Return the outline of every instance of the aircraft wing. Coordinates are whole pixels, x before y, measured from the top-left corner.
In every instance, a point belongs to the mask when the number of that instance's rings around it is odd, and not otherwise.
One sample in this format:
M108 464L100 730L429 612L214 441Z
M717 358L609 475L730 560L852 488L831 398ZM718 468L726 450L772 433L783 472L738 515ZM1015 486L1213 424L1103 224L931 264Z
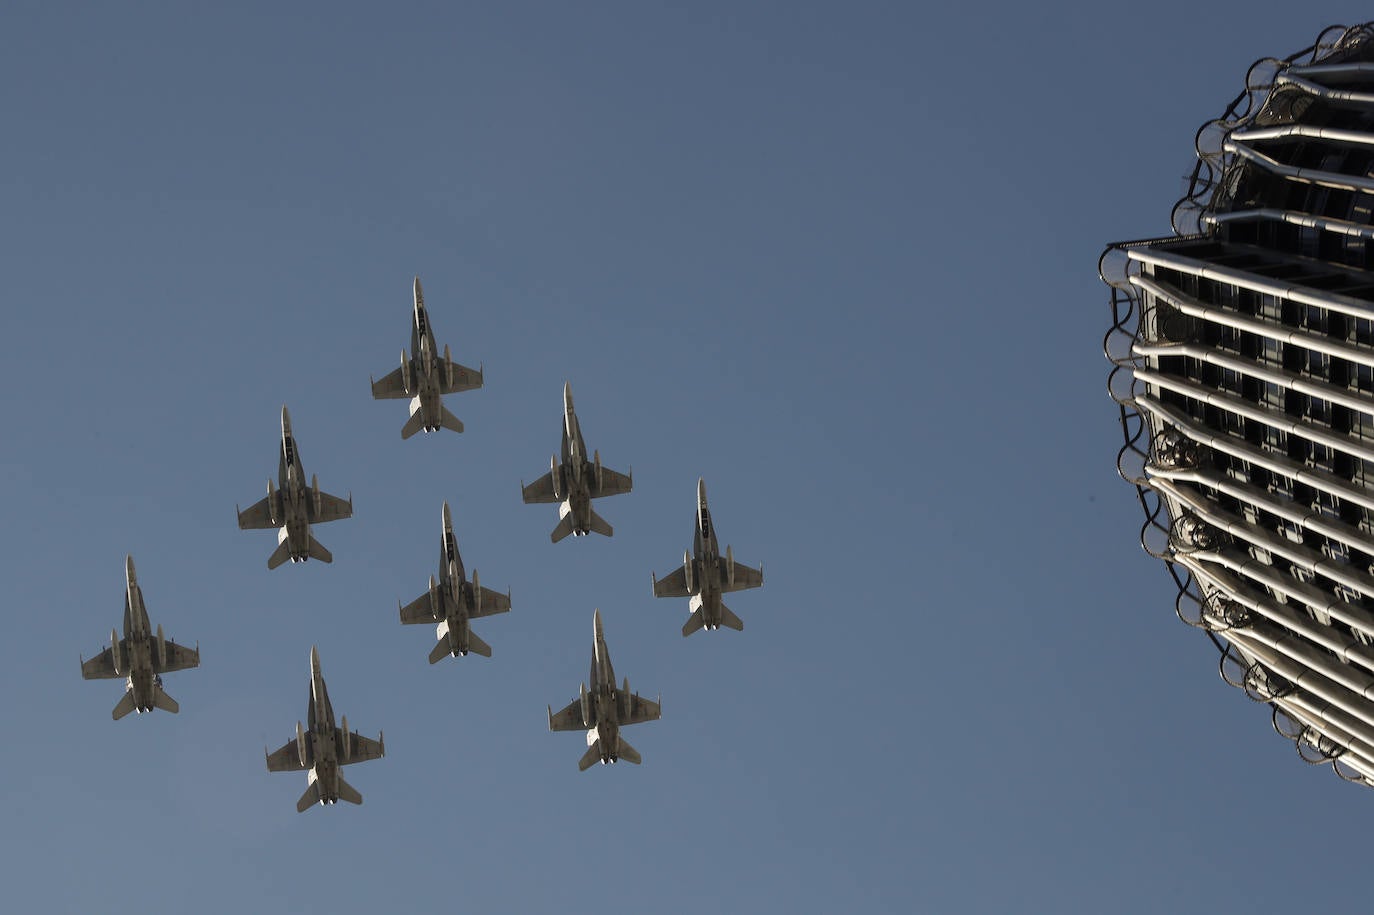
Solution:
M581 698L575 700L557 713L552 714L549 721L550 729L554 731L587 731L587 726L583 723Z
M436 623L437 619L434 614L430 598L430 593L426 591L416 599L400 609L400 620L404 624Z
M113 652L111 648L107 648L96 656L82 663L82 676L86 679L105 679L120 678L125 675L116 672L114 662Z
M562 501L555 495L554 488L553 471L550 471L535 481L522 489L522 498L525 503L552 503Z
M314 503L313 494L308 494L306 501L310 513L309 522L314 523L320 523L352 517L352 505L351 500L345 500L321 491L319 495L320 508L317 512Z
M734 580L732 585L729 579L729 570L726 563L722 562L720 566L720 587L723 592L729 592L760 587L763 582L763 575L761 569L755 569L737 562L734 565Z
M663 578L654 580L653 590L656 597L686 597L690 595L686 582L685 569L680 565L676 570Z
M481 604L479 612L470 614L470 618L479 618L510 611L511 606L510 600L507 594L496 592L483 586L481 590Z
M621 726L659 719L661 715L660 703L645 699L636 694L628 693L622 689L617 689L617 703L620 709L628 709L619 722Z
M248 509L238 513L238 524L241 530L278 528L282 525L273 521L268 497L264 497Z
M384 745L382 741L370 739L354 731L349 737L349 754L347 758L340 757L339 762L344 765L377 759L384 756ZM341 747L344 736L344 732L336 727L336 739Z
M456 393L479 388L483 385L483 377L480 372L456 363L452 363L453 373L452 385L445 376L446 368L443 364L439 366L440 383L441 393L446 394Z
M603 466L601 473L601 486L596 486L595 472L591 472L588 476L592 484L590 494L591 498L597 498L626 493L632 491L632 478Z
M297 741L292 739L279 749L266 757L266 763L268 771L302 771L308 768L300 763Z
M166 661L164 665L158 665L156 651L154 651L154 665L156 673L163 673L198 667L200 658L198 649L191 649L167 639L165 643Z
M394 399L407 398L411 396L405 388L402 368L398 367L379 381L373 381L371 386L373 399Z

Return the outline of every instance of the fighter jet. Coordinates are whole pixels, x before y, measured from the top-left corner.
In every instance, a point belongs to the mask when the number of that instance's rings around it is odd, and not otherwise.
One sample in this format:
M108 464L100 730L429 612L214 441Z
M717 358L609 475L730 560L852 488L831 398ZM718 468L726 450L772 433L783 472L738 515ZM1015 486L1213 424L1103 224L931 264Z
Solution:
M690 618L681 630L684 637L702 628L714 630L723 625L741 631L744 623L721 601L722 593L760 587L763 582L762 568L754 569L735 562L731 547L727 545L723 563L708 507L704 479L699 478L697 492L697 522L694 534L694 555L684 554L683 566L661 580L653 575L653 592L656 597L690 597Z
M584 771L599 760L603 765L622 759L639 765L641 755L620 736L620 727L661 718L661 702L647 700L630 691L627 677L622 688L617 689L598 608L594 615L594 646L590 674L590 690L585 683L580 686L579 697L557 714L548 708L549 728L554 731L586 730L588 749L579 762L579 770Z
M422 429L426 434L445 427L459 433L464 431L463 424L442 404L442 395L480 388L483 384L483 369L473 370L452 361L449 348L445 344L442 361L438 356L434 335L427 316L420 280L416 276L413 289L414 297L411 356L402 350L400 367L387 375L380 381L372 380L373 399L397 399L410 397L410 417L401 430L401 437L406 440Z
M116 721L133 711L141 713L157 708L173 713L179 712L179 704L163 691L161 674L199 666L199 649L189 649L165 638L161 624L152 632L141 589L137 582L134 564L131 556L126 556L126 586L124 620L124 638L120 639L115 631L111 631L111 647L89 661L82 660L82 676L86 679L104 679L127 677L125 695L113 709L112 716Z
M332 562L332 554L313 538L310 529L311 523L321 523L351 517L353 509L351 493L347 501L320 491L317 478L312 476L308 490L298 450L292 434L288 408L283 405L281 415L282 434L279 467L279 490L275 489L269 478L266 497L245 511L236 511L240 529L258 529L279 528L279 545L267 561L268 569L275 569L289 559L294 563L314 558L326 563Z
M341 726L336 727L316 647L311 646L311 684L308 709L308 728L303 729L298 720L295 738L270 755L265 752L267 769L271 771L309 771L307 789L297 803L297 812L303 812L315 803L332 804L340 800L361 805L363 796L342 778L339 766L381 758L385 752L383 734L376 741L349 730L347 716L343 716Z
M562 461L552 457L549 472L528 486L522 485L522 496L525 503L560 503L560 522L551 533L551 540L556 543L568 535L579 536L594 532L610 537L614 529L591 508L591 499L631 492L633 483L632 472L628 476L602 466L598 452L594 452L592 460L587 459L584 440L575 414L569 383L565 382L561 453Z
M507 612L510 608L510 597L481 586L475 569L470 583L466 580L464 567L453 530L449 505L444 501L442 513L442 542L438 582L431 575L428 591L404 607L398 605L401 622L405 624L439 623L436 630L438 642L429 655L431 665L448 656L464 656L470 651L486 657L491 657L491 648L471 631L469 623L471 619Z

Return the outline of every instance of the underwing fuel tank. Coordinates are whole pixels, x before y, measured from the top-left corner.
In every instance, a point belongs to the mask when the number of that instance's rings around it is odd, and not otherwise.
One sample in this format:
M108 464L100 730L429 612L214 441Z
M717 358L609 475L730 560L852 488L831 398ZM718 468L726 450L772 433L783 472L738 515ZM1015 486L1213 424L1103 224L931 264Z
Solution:
M296 727L296 737L299 761L302 767L308 767L309 763L305 733L299 720Z

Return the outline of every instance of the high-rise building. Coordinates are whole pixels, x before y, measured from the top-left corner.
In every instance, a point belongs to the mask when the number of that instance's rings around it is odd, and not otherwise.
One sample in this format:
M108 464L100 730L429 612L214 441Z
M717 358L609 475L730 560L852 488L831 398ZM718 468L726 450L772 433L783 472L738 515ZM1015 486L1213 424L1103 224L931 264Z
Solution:
M1112 290L1113 325L1104 343L1112 370L1108 388L1119 405L1125 443L1117 461L1123 477L1135 485L1146 517L1140 538L1147 552L1164 561L1178 588L1175 608L1182 620L1203 630L1221 652L1221 676L1256 701L1271 705L1275 730L1292 740L1308 763L1329 763L1344 778L1374 787L1374 28L1373 24L1325 30L1314 45L1284 60L1263 59L1250 68L1242 94L1196 134L1197 160L1186 195L1173 209L1173 237L1111 245L1103 255L1100 272Z

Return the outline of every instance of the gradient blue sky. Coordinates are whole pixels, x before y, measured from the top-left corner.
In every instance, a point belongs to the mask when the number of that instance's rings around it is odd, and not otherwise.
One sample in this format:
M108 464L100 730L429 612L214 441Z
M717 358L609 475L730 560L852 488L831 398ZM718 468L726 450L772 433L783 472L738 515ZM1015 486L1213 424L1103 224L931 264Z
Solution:
M1267 712L1220 682L1212 645L1173 618L1171 581L1135 544L1140 512L1112 463L1120 440L1099 347L1109 312L1094 266L1104 243L1165 233L1198 126L1237 93L1251 61L1301 49L1326 25L1370 17L1361 3L948 4L933 12L905 3L164 4L9 4L0 16L0 228L5 304L0 349L6 605L0 844L7 898L22 911L435 911L1150 912L1366 906L1366 826L1374 796L1305 766L1269 728ZM167 678L183 712L110 721L120 685L81 681L78 669L120 621L123 554L135 555L153 623L203 649L203 668ZM305 778L265 772L261 750L282 744L305 713L309 645L318 643L335 708L366 734L385 728L389 757L348 770L366 805L294 812ZM275 468L280 404L290 405L306 471L356 502L356 517L316 531L337 561L266 571L271 534L236 530L232 508L258 500ZM391 371L407 341L411 276L421 275L439 342L487 372L487 388L448 400L469 431L400 441L405 405L370 401L366 379ZM645 762L577 772L580 736L547 732L544 706L566 704L587 672L593 607L601 607L617 672L664 703L664 719L627 732ZM449 499L466 565L513 598L514 612L478 625L496 654L426 665L431 633L398 625L395 601L416 597L436 568L441 500ZM548 543L556 512L520 503L518 486L547 470L568 378L587 437L610 467L635 469L635 493L600 504L617 536ZM680 637L687 602L652 599L649 572L670 572L690 540L696 477L706 477L717 528L743 561L766 563L766 587L731 600L747 630Z

